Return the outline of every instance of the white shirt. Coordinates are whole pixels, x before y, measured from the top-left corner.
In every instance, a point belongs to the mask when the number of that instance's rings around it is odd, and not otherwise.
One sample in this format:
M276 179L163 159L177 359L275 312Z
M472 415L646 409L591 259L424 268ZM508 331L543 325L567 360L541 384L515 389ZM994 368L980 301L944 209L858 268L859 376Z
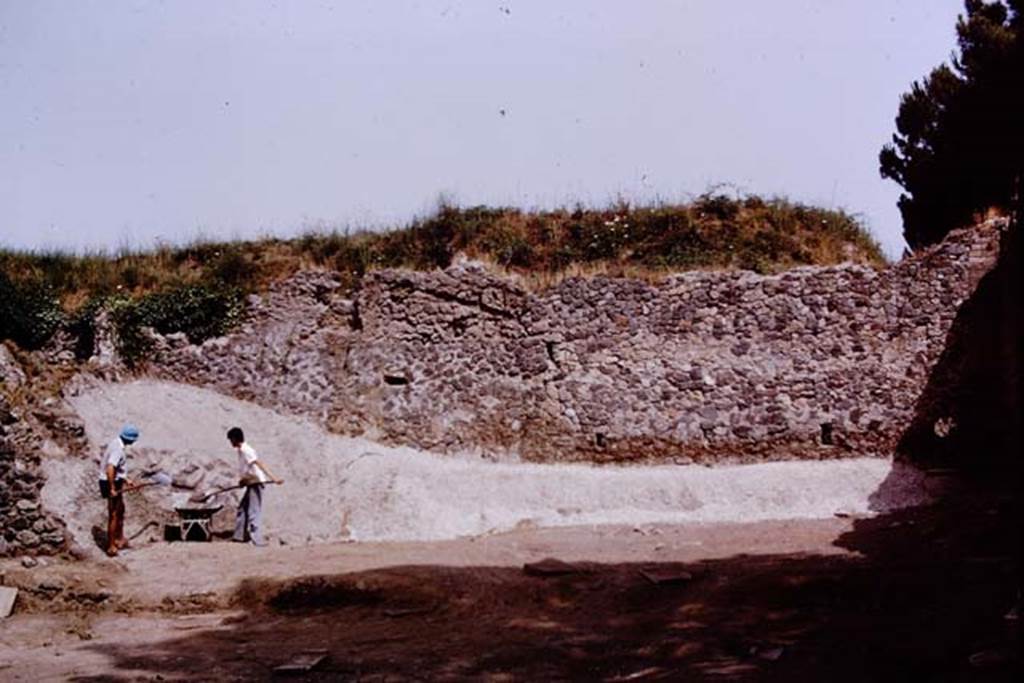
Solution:
M266 474L256 463L258 456L254 449L248 444L244 442L237 448L238 458L238 469L240 479L253 479L262 483L267 483L269 479Z
M126 479L126 468L127 462L125 445L120 437L115 437L107 446L99 461L99 481L107 481L107 465L115 467L115 479L120 480Z

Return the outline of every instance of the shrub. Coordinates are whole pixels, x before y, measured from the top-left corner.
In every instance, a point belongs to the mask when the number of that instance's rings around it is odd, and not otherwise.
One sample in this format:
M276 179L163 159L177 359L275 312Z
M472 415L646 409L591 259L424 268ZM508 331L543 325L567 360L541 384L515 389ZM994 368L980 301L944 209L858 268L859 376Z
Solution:
M696 267L712 256L705 241L687 210L676 207L660 207L655 209L636 213L635 220L637 224L638 244L632 255L632 260L646 266L655 267L688 268Z
M631 230L630 215L627 210L621 213L613 212L585 213L580 216L576 212L568 226L568 242L576 260L590 262L604 260L616 259L631 239Z
M407 245L412 248L400 257L400 261L424 269L447 267L451 262L453 254L452 249L452 242L460 227L460 209L448 206L442 206L437 215L422 222L414 222L411 228L411 239Z
M44 282L36 280L20 282L13 281L0 271L0 339L10 339L25 349L37 349L43 346L53 335L64 321L64 316L58 299L52 288Z
M123 296L112 297L107 303L116 333L115 341L118 353L129 367L133 367L150 353L152 346L151 340L145 335L143 328L146 324L145 318L139 302ZM92 331L95 332L95 319L92 318Z
M182 284L181 285L149 294L137 299L119 297L108 300L117 335L118 352L129 366L135 365L151 352L151 343L142 328L149 327L163 334L183 332L195 344L226 333L240 322L244 311L244 298L241 290L218 283Z
M222 335L240 321L243 310L243 297L239 288L223 287L220 283L183 285L146 295L136 303L143 324L151 327L163 334L182 332L186 334L191 342L198 344L210 338Z
M694 203L694 210L698 212L723 221L731 221L736 218L740 210L740 202L729 197L723 194L713 194L709 193L700 196Z
M509 226L501 226L490 229L480 240L480 248L494 259L499 265L528 268L534 264L534 249L526 235Z
M239 248L227 248L206 267L209 277L230 286L245 288L254 278L256 274L256 267Z
M332 266L340 274L343 287L348 291L354 290L368 269L372 266L374 257L372 246L373 242L363 236L358 236L354 238L346 238L344 242L339 243L334 253Z
M325 234L309 233L299 237L296 243L300 251L308 254L313 261L319 265L323 265L331 262L339 252L345 249L350 240L348 235L335 231Z

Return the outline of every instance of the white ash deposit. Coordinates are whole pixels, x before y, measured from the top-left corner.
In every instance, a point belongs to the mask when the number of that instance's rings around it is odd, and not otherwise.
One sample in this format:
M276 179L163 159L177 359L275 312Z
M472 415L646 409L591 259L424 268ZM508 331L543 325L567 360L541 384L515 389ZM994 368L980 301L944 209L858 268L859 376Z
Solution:
M104 519L104 506L95 491L97 453L125 421L137 424L143 434L130 461L133 475L158 467L199 490L235 483L235 454L225 438L226 429L239 425L272 471L285 480L285 485L268 487L265 496L265 524L269 539L291 544L345 540L437 540L509 530L521 525L551 526L733 521L828 517L837 512L863 515L879 507L877 491L881 485L901 504L921 503L920 475L910 470L896 474L890 461L876 458L782 462L709 468L700 466L604 467L489 462L479 458L445 456L330 434L309 419L285 415L208 390L169 382L142 380L129 383L96 384L83 389L68 400L85 422L92 453L47 460L48 483L42 494L47 506L65 518L78 540ZM128 499L129 532L150 520L167 520L174 506L187 504L189 490L154 488ZM232 527L235 498L225 493L216 501L226 506L214 519L218 529Z

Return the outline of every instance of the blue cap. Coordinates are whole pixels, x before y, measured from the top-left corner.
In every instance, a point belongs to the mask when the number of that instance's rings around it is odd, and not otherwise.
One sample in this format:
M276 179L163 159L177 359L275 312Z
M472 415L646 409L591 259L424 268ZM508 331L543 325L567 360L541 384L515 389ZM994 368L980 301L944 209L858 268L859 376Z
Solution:
M138 428L131 424L125 424L122 428L120 434L121 439L127 442L135 442L139 437L139 432Z

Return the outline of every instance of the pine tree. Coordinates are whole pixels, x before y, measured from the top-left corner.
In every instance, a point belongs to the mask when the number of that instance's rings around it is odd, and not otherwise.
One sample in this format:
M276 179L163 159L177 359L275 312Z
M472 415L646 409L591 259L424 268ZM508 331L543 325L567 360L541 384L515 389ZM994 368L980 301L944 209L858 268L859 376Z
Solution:
M1020 192L1024 151L1024 54L1021 43L1022 1L992 2L966 0L966 14L957 18L958 53L952 56L951 65L941 64L902 96L892 143L882 148L879 158L881 176L897 181L906 191L899 199L906 241L913 250L939 241L952 229L968 224L974 214L994 207L1009 211Z

